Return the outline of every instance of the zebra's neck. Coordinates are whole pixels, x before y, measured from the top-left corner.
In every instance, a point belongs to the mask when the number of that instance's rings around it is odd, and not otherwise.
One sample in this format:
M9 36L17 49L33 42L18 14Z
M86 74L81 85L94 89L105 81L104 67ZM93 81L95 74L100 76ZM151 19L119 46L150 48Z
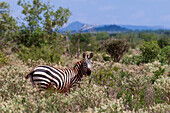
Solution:
M75 73L75 78L74 76L75 82L80 81L82 80L80 79L84 76L82 75L86 75L86 74L83 67L83 60L82 60L78 62L77 62L73 68L73 69Z

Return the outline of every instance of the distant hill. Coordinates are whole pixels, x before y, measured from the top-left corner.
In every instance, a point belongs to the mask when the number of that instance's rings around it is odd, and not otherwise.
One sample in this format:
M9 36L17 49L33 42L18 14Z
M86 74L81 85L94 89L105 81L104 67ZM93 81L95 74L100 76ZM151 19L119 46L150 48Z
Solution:
M111 32L123 32L128 31L128 29L121 27L117 25L92 25L86 24L76 21L74 22L73 22L67 26L61 29L60 31L64 32L69 31L74 33L75 32L79 32L84 25L88 25L83 29L83 32L98 32L102 31Z
M117 25L104 25L104 26L92 28L94 29L91 31L99 32L103 31L110 32L123 32L130 31L128 29L121 27Z
M72 31L77 32L81 30L81 28L86 24L81 23L77 21L73 22L64 28L62 28L62 30L63 32L68 31Z
M152 27L148 26L144 26L130 25L120 25L120 26L134 31L135 30L140 30L138 31L145 30L155 30L166 29L164 27L160 26L156 26Z
M138 25L140 26L134 25L91 25L82 23L78 21L74 21L76 22L73 22L67 26L61 29L60 31L64 32L69 31L73 33L80 32L81 28L85 25L87 26L83 29L83 32L97 32L104 31L113 33L114 32L123 32L132 31L139 30L137 31L148 30L161 30L159 29L165 30L169 30L161 26L149 27L151 26L142 26Z

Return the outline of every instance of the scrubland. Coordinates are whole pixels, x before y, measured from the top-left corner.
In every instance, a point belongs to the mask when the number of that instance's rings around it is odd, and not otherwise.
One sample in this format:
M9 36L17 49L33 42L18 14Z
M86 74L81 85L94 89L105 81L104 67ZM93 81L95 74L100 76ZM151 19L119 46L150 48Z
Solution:
M57 9L51 5L50 1L46 2L41 0L18 0L17 4L21 9L21 17L15 18L9 4L5 2L0 2L0 83L0 112L27 112L31 113L38 112L96 112L104 112L108 113L113 112L133 112L166 113L170 113L170 30L153 30L133 31L129 30L126 32L113 31L109 33L105 31L99 32L95 31L85 32L86 31L83 26L89 26L84 24L79 31L75 33L68 31L63 32L60 30L68 21L72 13L69 9L60 7ZM24 78L36 65L48 65L63 68L73 67L74 63L79 60L79 54L88 51L94 53L92 74L81 81L77 87L71 89L70 94L59 93L51 91L44 91L40 92L37 88L33 88L31 82Z
M38 89L32 87L32 83L24 78L34 66L39 65L51 65L57 67L72 67L78 59L70 57L61 56L61 60L59 64L49 63L44 62L46 61L40 60L36 61L30 60L26 63L19 59L17 54L8 55L8 63L0 68L0 111L3 112L162 112L166 113L170 111L169 106L170 77L170 67L168 64L162 65L159 61L155 61L151 63L144 63L139 65L133 64L126 64L121 61L120 63L116 63L112 61L104 61L102 55L99 53L94 53L93 64L93 70L91 76L86 77L80 82L80 86L75 88L71 89L71 93L67 94L54 92L50 91L45 91L39 92ZM129 54L125 55L124 58L130 57L134 54L140 54L139 50L130 50Z

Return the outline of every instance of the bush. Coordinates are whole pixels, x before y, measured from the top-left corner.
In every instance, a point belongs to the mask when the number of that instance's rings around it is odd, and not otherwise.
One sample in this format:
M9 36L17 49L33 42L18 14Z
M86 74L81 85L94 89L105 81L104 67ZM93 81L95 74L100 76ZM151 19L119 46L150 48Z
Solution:
M7 64L8 62L8 57L6 57L4 53L1 51L0 52L0 67Z
M58 51L55 50L57 50L56 47L52 47L48 45L41 47L37 47L33 46L29 48L25 47L26 46L21 46L21 49L18 54L20 59L21 59L26 62L28 62L29 59L37 61L41 59L42 59L47 62L53 62L57 63L61 60L60 59L61 54L62 56L63 50L58 48Z
M160 48L163 48L169 45L170 45L170 41L169 37L163 37L165 38L161 38L158 40L158 44Z
M106 42L105 47L107 53L111 55L111 56L114 60L115 62L119 62L120 60L123 56L129 49L129 44L125 43L127 42L123 40L108 40L108 42Z
M140 47L141 53L142 51L141 57L142 55L142 59L144 63L153 62L159 53L160 51L160 47L159 47L157 42L153 41L149 42L144 42L144 44Z
M17 37L16 42L19 44L21 44L27 47L31 47L32 45L40 47L42 43L43 44L44 44L48 42L49 40L49 36L44 32L46 31L43 31L40 27L34 30L36 31L32 32L31 31L26 29L27 30L22 30L20 31L20 35L21 36Z
M105 40L110 38L109 34L107 32L103 31L104 32L100 32L96 34L96 39L99 40Z
M127 65L135 65L133 64L139 65L142 61L142 57L140 56L134 55L131 57L125 56L127 57L123 58L122 63L126 64Z
M111 60L109 56L104 52L103 51L102 56L103 60L106 61L110 61Z
M137 110L140 108L145 107L144 92L145 94L146 87L146 83L147 81L146 76L133 76L127 72L126 72L122 70L118 67L112 67L114 68L102 69L98 70L98 72L97 73L93 73L93 79L96 83L98 85L104 86L106 87L107 85L107 93L113 98L119 99L123 98L122 103L123 106L127 106L126 109L128 109L133 110L133 109Z
M158 56L159 61L163 64L170 64L170 46L166 46L168 47L164 47L163 50L162 48L160 54Z
M96 83L96 84L100 85L113 86L114 84L114 80L116 79L114 73L113 72L114 70L110 68L106 69L102 69L98 70L98 72L97 73L93 73L93 79ZM107 82L108 81L110 82Z
M152 84L154 84L155 80L159 79L161 75L163 75L165 71L165 69L160 67L158 68L160 69L153 72L154 74L154 75L151 79Z

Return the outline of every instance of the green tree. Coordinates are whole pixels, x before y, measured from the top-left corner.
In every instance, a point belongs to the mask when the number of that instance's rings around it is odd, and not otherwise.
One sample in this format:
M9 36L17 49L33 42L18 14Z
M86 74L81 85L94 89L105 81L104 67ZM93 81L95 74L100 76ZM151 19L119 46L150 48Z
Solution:
M79 47L75 46L73 45L77 45L78 37L80 38L80 49L81 47L80 51L93 51L97 50L97 49L99 45L97 41L96 42L96 38L93 34L89 33L84 33L80 35L78 34L74 34L69 36L70 38L72 47L71 48L71 52L75 54L77 52L77 48Z
M170 64L170 46L165 46L167 47L162 48L159 55L158 56L159 61L163 64Z
M54 38L56 38L57 34L56 31L61 27L67 22L69 17L71 14L71 12L67 8L65 9L61 7L55 11L53 10L54 6L50 6L49 1L48 3L44 3L39 0L33 0L32 3L28 1L23 0L19 0L17 4L23 8L22 13L23 14L26 16L24 18L25 22L24 24L23 22L20 40L19 44L20 43L21 43L27 46L35 45L36 46L41 46L42 43L51 43ZM42 27L43 25L43 29Z
M105 44L105 48L107 53L111 55L111 56L114 60L115 62L119 62L125 53L128 52L129 48L129 44L125 41L123 40L108 40Z
M27 2L24 0L19 0L18 3L18 5L22 7L23 8L22 13L23 14L25 15L24 19L27 23L28 24L27 28L24 22L23 24L25 25L24 27L25 27L32 32L39 27L40 27L40 23L42 22L42 17L41 15L44 9L43 4L38 0L33 0L33 1L32 5L29 1Z
M96 40L105 40L109 38L110 37L108 33L104 31L102 32L100 32L96 34Z
M159 41L158 39L158 44L160 48L163 48L167 46L170 46L170 36L169 36L165 34L163 34L162 36L161 34Z
M120 39L126 40L126 41L130 43L132 48L134 49L139 43L140 39L137 38L137 34L133 33L135 32L132 32L128 33L121 33L117 34L115 38Z
M59 7L59 9L55 11L52 9L54 7L50 7L49 3L46 5L44 4L45 11L44 14L45 21L43 23L45 31L49 31L47 32L52 33L54 29L56 32L58 29L64 25L64 23L67 23L68 19L71 14L71 12L67 8L65 9L61 7Z
M148 33L143 32L139 33L139 38L143 39L143 40L148 42L149 41L157 40L158 38L158 36L154 33Z
M1 4L0 7L0 19L2 19L2 13L3 14L9 11L5 9L9 7L9 5L7 3L3 2L0 3ZM4 20L0 20L2 21Z
M17 33L18 29L17 23L15 19L11 16L10 15L9 4L8 4L5 2L1 2L0 5L0 48L2 48L5 44L6 46L6 42L9 41L14 40L15 37Z
M142 52L141 56L142 55L143 62L146 63L151 62L155 60L155 58L157 58L158 53L159 55L160 49L160 48L157 42L158 41L152 41L148 42L144 42L144 43L140 48L140 49Z

